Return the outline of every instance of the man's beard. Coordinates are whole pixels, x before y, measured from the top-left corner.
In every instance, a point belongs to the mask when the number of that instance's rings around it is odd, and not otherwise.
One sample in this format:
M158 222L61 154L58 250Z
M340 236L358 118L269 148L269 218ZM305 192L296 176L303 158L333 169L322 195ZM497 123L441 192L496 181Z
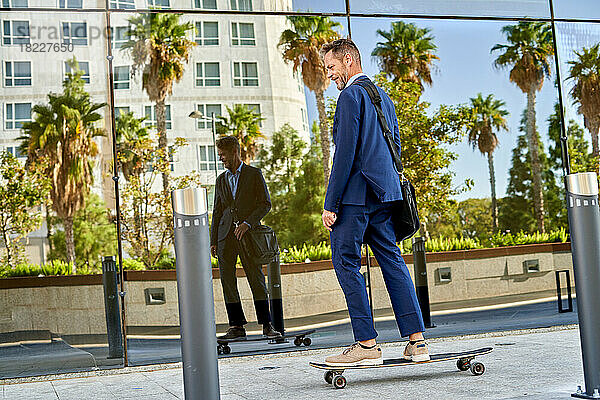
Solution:
M346 70L340 75L340 79L338 79L339 84L338 85L338 90L340 90L340 91L344 89L349 79L349 75L348 70ZM341 84L341 88L340 86Z

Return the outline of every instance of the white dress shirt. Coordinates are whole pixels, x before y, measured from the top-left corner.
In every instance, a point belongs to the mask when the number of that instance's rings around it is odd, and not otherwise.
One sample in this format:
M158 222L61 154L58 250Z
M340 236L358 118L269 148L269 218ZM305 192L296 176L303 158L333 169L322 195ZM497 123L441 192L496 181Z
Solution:
M344 89L348 87L357 79L362 76L367 76L366 74L361 72L354 75L349 79L344 88Z

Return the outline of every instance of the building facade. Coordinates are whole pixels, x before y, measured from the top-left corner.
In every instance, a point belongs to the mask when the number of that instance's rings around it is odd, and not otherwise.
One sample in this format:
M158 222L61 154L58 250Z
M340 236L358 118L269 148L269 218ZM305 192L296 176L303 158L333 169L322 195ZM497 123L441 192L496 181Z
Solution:
M194 28L187 33L195 43L182 80L174 84L173 93L166 98L167 134L169 142L180 136L189 143L175 155L172 166L173 174L185 174L195 170L200 172L203 184L212 185L215 179L213 137L210 121L189 118L190 111L198 110L207 117L228 115L226 109L239 103L260 113L264 119L261 124L262 142L268 146L273 133L287 122L306 140L310 140L304 86L299 76L293 73L291 65L285 63L277 46L281 34L287 27L286 17L280 16L230 14L226 15L208 14L187 14L180 17L180 22L190 22ZM84 73L86 88L95 102L108 102L109 97L106 26L108 22L105 13L92 11L105 7L101 0L57 0L57 5L41 0L4 0L5 5L15 8L23 8L22 12L1 13L2 27L2 68L0 148L20 157L18 147L22 124L32 118L31 108L36 104L46 104L48 92L60 92L65 75L70 69L66 62L75 57ZM141 76L132 76L132 60L128 52L121 48L127 40L128 21L137 9L160 8L215 10L285 10L291 6L291 1L228 0L110 0L110 6L121 10L110 14L110 23L113 30L112 41L115 115L131 110L137 117L145 116L147 125L155 125L155 107L142 88ZM101 154L96 164L94 191L101 192L109 208L114 205L114 190L112 182L112 152L109 113L106 106L103 123L108 135L99 141ZM59 7L66 12L27 12L28 8Z

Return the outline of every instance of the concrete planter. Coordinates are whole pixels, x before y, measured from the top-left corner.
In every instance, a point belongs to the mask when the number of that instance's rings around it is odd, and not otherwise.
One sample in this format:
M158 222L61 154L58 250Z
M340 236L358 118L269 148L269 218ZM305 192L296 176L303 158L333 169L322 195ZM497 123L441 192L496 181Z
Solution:
M469 306L494 302L506 302L512 299L533 299L555 295L556 287L554 270L573 269L569 243L550 243L487 249L433 253L427 253L427 266L430 298L433 310ZM11 336L10 332L27 331L49 332L58 335L85 335L106 334L101 275L76 276L28 277L0 279L0 342ZM330 260L282 265L282 284L285 315L288 319L342 311L347 308ZM177 326L179 322L175 270L159 270L155 271L126 271L127 325L133 327L157 327ZM385 309L391 307L377 263L373 262L373 292L375 309ZM247 319L254 320L252 296L243 269L238 269L238 285ZM213 269L213 284L217 324L227 322L218 269ZM164 301L149 302L146 289L158 289ZM412 274L412 255L406 255L405 260ZM451 280L447 279L449 268Z

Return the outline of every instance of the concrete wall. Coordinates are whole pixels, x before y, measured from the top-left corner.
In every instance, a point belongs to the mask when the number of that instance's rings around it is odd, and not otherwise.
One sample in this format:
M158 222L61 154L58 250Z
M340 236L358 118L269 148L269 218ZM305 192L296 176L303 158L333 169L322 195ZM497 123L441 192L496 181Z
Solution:
M439 254L430 254L427 267L431 308L447 308L459 304L470 305L482 300L500 303L507 300L502 297L518 295L522 298L536 298L553 295L556 287L554 270L569 269L573 280L571 255L568 249L524 254L510 254L493 257L457 259L457 255L444 256ZM100 276L92 284L82 284L87 277L17 278L25 281L39 279L54 282L49 287L15 287L15 281L0 280L0 333L36 330L47 330L60 335L101 334L106 332L104 311L103 294ZM346 310L346 304L333 269L328 261L282 266L282 284L285 315L287 319ZM137 274L129 273L126 284L127 314L127 326L175 326L179 324L178 312L177 289L173 271L151 271ZM390 303L379 266L372 268L374 304L376 309L390 308ZM252 322L256 320L251 292L245 277L240 272L238 279L238 287L247 319ZM213 280L216 320L218 324L227 322L220 279L216 275ZM165 288L165 304L147 305L144 291L148 288ZM523 268L523 260L539 260L540 272L525 274ZM437 269L450 266L452 273L452 282L445 283L438 280ZM59 286L68 278L70 286ZM407 255L407 261L412 263L412 257ZM411 275L413 266L408 264ZM75 278L82 282L74 283Z

